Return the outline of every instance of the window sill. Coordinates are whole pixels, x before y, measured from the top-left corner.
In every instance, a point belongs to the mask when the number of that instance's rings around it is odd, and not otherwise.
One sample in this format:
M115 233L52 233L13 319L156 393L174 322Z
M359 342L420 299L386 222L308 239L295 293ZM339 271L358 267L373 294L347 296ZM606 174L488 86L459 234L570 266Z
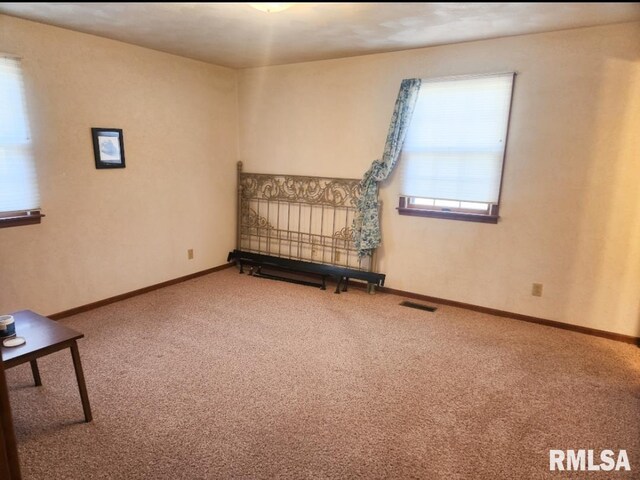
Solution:
M500 216L494 215L485 215L468 213L452 212L442 211L426 210L414 208L402 208L401 207L397 208L399 215L401 215L446 219L493 224L497 224Z
M36 224L40 224L42 219L45 215L39 213L35 213L30 215L18 215L7 217L0 217L0 228L4 228Z

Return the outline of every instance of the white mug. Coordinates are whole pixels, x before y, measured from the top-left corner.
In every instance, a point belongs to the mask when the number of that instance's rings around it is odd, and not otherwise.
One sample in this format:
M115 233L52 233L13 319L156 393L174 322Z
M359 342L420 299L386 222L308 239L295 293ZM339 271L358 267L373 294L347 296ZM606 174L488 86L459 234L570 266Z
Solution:
M10 315L0 315L0 338L5 338L15 336L16 332L15 331L15 324L14 317Z

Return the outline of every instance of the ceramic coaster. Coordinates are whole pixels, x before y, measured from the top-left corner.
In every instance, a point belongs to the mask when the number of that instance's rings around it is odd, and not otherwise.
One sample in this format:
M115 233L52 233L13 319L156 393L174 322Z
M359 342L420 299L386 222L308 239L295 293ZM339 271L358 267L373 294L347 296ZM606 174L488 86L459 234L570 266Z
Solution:
M3 345L6 347L16 347L25 344L26 342L25 338L23 337L15 336L17 337L10 338L3 340Z

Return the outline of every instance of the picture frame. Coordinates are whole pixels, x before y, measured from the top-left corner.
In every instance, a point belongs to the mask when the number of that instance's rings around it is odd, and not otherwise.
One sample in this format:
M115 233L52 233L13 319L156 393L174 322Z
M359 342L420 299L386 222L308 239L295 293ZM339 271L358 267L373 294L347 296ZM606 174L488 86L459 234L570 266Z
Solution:
M125 158L123 134L123 130L115 128L91 128L96 169L125 168Z

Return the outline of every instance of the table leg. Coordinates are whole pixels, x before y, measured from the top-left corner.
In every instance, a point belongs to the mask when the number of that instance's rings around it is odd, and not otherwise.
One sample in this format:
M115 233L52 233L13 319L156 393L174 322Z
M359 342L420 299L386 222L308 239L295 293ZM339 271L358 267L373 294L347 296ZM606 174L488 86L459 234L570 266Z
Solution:
M39 370L38 365L36 360L31 360L30 363L34 380L35 384L35 386L42 386L42 384Z
M92 414L87 391L78 348L76 340L70 345L70 347L78 385L85 417L86 422L92 422Z

